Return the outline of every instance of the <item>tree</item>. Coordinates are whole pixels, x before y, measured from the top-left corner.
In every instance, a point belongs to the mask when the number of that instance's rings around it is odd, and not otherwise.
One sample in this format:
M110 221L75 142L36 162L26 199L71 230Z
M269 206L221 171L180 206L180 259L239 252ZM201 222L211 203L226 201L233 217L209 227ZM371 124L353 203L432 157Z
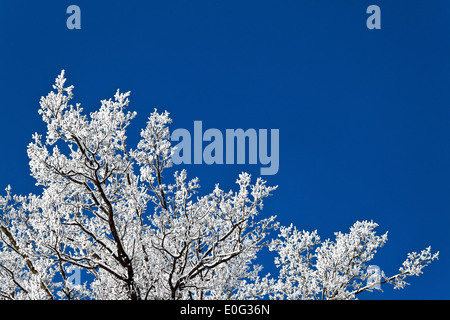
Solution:
M265 278L267 290L273 299L354 299L356 295L362 292L376 289L381 291L380 284L385 283L393 284L396 289L404 288L407 284L404 279L408 276L421 274L423 268L433 260L438 258L438 253L432 254L430 246L419 254L415 252L409 254L396 275L388 277L383 271L379 273L368 272L368 263L374 256L378 248L384 245L387 240L387 232L381 236L377 236L374 230L378 225L372 221L357 221L350 229L349 233L336 232L334 241L327 239L322 242L316 230L312 232L298 230L292 226L280 228L280 239L273 240L270 246L270 250L277 251L278 255L275 259L275 263L280 269L280 275L276 281L272 280L269 287Z
M257 219L264 201L275 189L259 178L252 184L250 174L243 173L237 178L238 191L225 192L217 185L209 195L193 197L199 190L198 178L188 180L186 170L173 173L174 183L163 182L163 172L172 166L171 157L173 153L168 126L171 122L168 112L158 113L156 109L150 116L135 150L127 146L126 130L136 113L127 111L129 93L116 92L114 99L103 100L98 111L85 115L80 104L71 105L73 86L65 87L66 78L63 70L50 93L41 99L39 113L47 126L45 138L36 133L28 146L31 174L42 189L42 194L23 196L12 194L10 185L6 189L6 195L0 198L0 297L4 299L181 299L318 298L353 298L359 292L370 290L378 283L387 282L403 288L405 276L421 273L421 268L437 257L428 249L419 254L410 254L399 274L392 277L381 277L371 284L364 286L366 263L386 240L386 234L379 238L373 231L375 223L357 222L348 235L336 234L336 242L328 241L320 243L317 233L301 232L292 227L281 227L280 238L270 241L266 239L270 230L280 227L273 217ZM276 263L281 269L278 279L258 276L262 267L254 264L257 254L265 245L279 253ZM77 284L70 281L70 273L79 268L93 280Z

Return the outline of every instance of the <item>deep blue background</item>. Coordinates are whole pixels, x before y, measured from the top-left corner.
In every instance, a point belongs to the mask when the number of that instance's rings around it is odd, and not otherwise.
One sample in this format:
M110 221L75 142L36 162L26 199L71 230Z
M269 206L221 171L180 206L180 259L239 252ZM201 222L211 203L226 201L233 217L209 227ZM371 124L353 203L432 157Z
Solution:
M203 128L280 129L280 169L277 175L265 177L271 185L280 185L273 197L267 200L262 216L276 214L283 225L293 222L299 229L318 229L323 238L331 237L335 231L346 231L356 220L371 219L380 224L379 233L389 230L389 240L373 261L389 274L395 273L409 251L419 251L429 245L440 252L440 259L427 268L422 276L409 279L412 285L398 292L384 285L385 293L364 294L358 298L393 299L449 299L449 289L450 165L450 3L444 0L400 1L327 0L217 1L23 1L1 0L0 5L0 147L0 185L11 184L15 193L39 192L29 174L26 147L35 131L44 133L45 127L37 113L39 97L47 94L61 69L65 69L69 84L75 84L75 102L80 102L87 112L95 110L103 99L112 97L117 89L132 91L130 109L139 112L129 131L130 146L136 146L139 132L153 108L170 111L174 122L172 127L193 130L194 120L203 120ZM189 177L199 176L203 192L210 191L217 181L227 190L233 186L239 172L246 171L258 176L260 165L188 165ZM72 3L81 7L81 30L68 30L66 9ZM381 7L381 30L368 30L366 9L372 3ZM259 261L267 266L263 272L273 271L272 257L265 252Z

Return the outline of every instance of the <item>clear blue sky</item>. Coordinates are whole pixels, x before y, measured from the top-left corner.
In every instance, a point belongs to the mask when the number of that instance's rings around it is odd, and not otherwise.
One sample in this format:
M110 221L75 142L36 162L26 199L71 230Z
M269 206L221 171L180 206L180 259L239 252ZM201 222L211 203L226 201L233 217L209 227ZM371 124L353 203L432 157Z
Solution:
M0 111L0 186L11 184L15 193L37 192L29 173L26 147L35 131L43 132L44 126L37 113L39 98L47 94L61 69L65 69L69 84L75 84L75 102L81 102L86 111L96 110L101 99L112 97L117 89L132 91L130 109L139 112L128 133L131 147L136 144L139 132L153 108L167 109L175 120L172 127L193 130L193 122L201 119L204 128L280 129L280 170L275 176L265 176L269 183L280 187L266 203L262 216L277 214L280 222L286 225L292 222L299 228L309 230L318 229L323 238L332 236L334 231L346 231L355 220L372 219L380 224L379 233L389 230L389 240L373 261L389 274L393 274L410 251L419 251L429 245L441 252L439 261L433 263L421 277L410 278L411 286L397 292L384 285L384 294L374 293L359 298L412 299L449 299L450 158L450 2L443 0L425 1L301 0L189 1L23 1L1 0L0 5ZM203 192L209 191L218 181L224 189L232 188L239 172L246 171L258 176L260 165L187 165L189 177L199 176ZM381 7L381 30L368 30L366 9L372 3ZM81 8L81 30L68 30L66 8L74 3ZM272 260L265 256L260 260L271 271Z

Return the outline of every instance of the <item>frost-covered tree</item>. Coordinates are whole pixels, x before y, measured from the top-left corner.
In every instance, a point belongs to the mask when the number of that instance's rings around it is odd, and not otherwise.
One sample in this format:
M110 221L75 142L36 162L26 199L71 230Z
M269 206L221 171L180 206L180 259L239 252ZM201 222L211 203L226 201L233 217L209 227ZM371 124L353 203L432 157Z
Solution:
M432 254L430 246L419 254L415 252L409 254L396 275L388 277L383 271L377 272L368 271L368 263L374 256L378 248L384 245L387 240L387 232L379 237L374 230L378 225L372 221L357 221L350 229L350 233L344 234L340 232L335 233L335 241L328 239L322 242L317 232L300 231L292 225L280 228L279 239L274 240L269 244L270 250L278 252L275 262L280 271L278 279L271 279L265 278L258 283L272 299L354 299L356 295L364 291L381 290L380 285L384 283L393 284L396 289L404 288L407 284L404 279L408 276L421 274L423 268L433 260L438 258L438 253Z
M6 187L6 195L0 197L0 298L9 299L248 299L259 297L281 299L327 298L349 299L384 282L392 283L397 287L403 287L405 276L419 274L424 266L437 257L429 249L409 255L398 275L387 277L383 274L370 284L365 283L367 263L386 240L386 235L376 236L371 222L356 222L349 234L336 233L336 240L320 242L317 232L298 231L293 227L281 227L279 239L268 241L268 231L278 227L274 216L263 219L257 217L264 201L275 189L259 178L252 184L250 175L243 173L237 179L237 191L224 192L217 184L213 191L205 196L194 196L199 190L198 178L188 180L185 170L174 172L172 183L165 181L163 172L171 166L172 148L168 126L171 122L168 112L158 113L156 109L151 115L135 149L131 149L127 144L126 130L136 113L127 111L129 93L117 92L113 99L101 101L100 110L86 115L79 104L71 105L73 86L65 87L64 70L57 78L52 91L40 100L39 113L48 127L44 137L36 133L28 146L31 174L42 189L41 195L20 196L12 194L10 186ZM279 253L275 263L280 269L279 278L260 277L261 266L255 264L256 255L264 245ZM78 284L70 280L73 270L82 270L89 280Z

